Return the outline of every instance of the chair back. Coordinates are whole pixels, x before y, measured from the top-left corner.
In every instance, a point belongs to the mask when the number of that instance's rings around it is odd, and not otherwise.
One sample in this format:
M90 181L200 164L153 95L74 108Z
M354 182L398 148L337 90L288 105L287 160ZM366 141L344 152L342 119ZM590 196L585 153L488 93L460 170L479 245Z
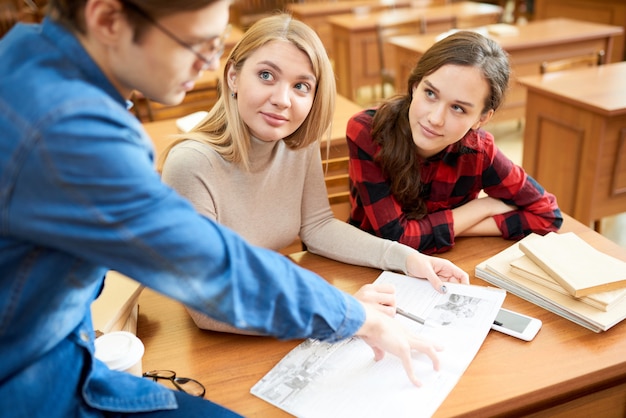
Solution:
M604 50L599 50L599 51L592 53L554 61L544 61L540 67L540 73L542 74L583 67L592 67L602 65L605 63L606 54Z

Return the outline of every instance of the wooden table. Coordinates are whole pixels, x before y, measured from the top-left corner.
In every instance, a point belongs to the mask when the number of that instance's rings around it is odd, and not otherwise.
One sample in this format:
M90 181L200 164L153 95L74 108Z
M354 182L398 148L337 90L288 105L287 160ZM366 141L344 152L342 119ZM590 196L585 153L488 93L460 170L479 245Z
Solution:
M581 411L600 417L623 417L626 411L626 325L623 321L604 333L597 334L508 293L503 306L542 319L543 328L532 342L526 342L495 332L490 333L472 363L437 412L435 417L466 416L518 416L534 412L541 416L580 416ZM233 335L199 330L179 303L146 289L139 298L138 334L147 349L143 359L143 369L173 369L181 376L196 378L206 385L208 398L248 417L285 417L289 415L249 393L251 387L300 341L278 341L271 338ZM338 287L352 293L365 283L370 283L380 274L379 270L347 265L304 252L290 256L297 263L316 272ZM496 237L458 238L455 248L443 256L469 272L473 284L488 285L473 276L474 266L512 243ZM561 232L572 231L602 251L626 261L626 249L608 240L567 215Z
M337 79L338 92L351 100L355 99L357 89L364 86L372 86L380 83L380 64L378 60L378 49L376 27L379 23L405 22L418 21L423 16L428 24L432 26L439 22L445 22L446 28L450 19L455 17L459 28L463 28L484 25L498 22L502 13L502 8L498 6L466 1L446 5L421 8L407 8L390 10L362 15L352 14L347 14L328 17L327 22L331 25L333 44L333 57Z
M331 16L349 13L361 10L378 11L384 9L390 9L398 7L407 7L412 3L408 0L400 0L392 2L386 2L378 0L339 0L337 1L290 3L286 5L286 9L295 18L305 23L316 31L326 49L329 57L333 58L332 39L332 31L330 25L326 19ZM435 5L444 4L446 0L426 0L424 5Z
M528 91L523 153L523 165L527 172L540 182L545 188L556 195L561 208L583 223L589 224L606 216L626 212L626 61L597 67L573 70L541 76L524 77L518 80Z
M539 74L541 65L544 61L559 60L597 52L603 49L608 63L612 54L614 38L623 32L622 27L587 22L569 19L556 18L539 21L532 21L526 25L516 26L520 34L509 36L488 35L502 46L505 51L509 53L512 71L509 89L502 107L496 113L492 121L500 121L510 119L521 119L525 116L526 100L526 88L517 84L517 77ZM395 49L397 86L405 86L410 71L420 58L436 41L436 35L396 36L388 42Z
M626 33L626 1L620 0L534 0L534 18L538 20L557 17L563 17L599 23L622 26ZM616 36L611 62L626 60L626 44L624 35Z

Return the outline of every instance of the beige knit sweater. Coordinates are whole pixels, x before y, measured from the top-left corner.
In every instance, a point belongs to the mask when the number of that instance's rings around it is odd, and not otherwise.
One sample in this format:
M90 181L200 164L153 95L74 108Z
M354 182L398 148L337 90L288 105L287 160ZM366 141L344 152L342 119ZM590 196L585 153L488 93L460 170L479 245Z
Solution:
M226 161L208 145L189 140L176 145L169 154L162 171L163 181L189 200L200 213L237 232L253 245L278 250L290 244L299 236L309 251L341 262L389 270L405 272L406 257L415 250L399 243L378 238L333 217L328 201L321 160L319 143L315 143L304 149L290 150L283 141L265 142L252 138L250 171L244 171L238 166ZM235 331L214 326L216 321L190 310L192 316L200 328Z

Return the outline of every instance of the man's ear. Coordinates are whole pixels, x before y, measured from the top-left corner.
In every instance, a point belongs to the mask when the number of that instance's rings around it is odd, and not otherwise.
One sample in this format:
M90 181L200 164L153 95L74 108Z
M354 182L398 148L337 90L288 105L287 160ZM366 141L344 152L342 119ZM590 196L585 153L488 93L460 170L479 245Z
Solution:
M87 32L87 36L93 37L106 44L117 44L119 41L119 36L123 29L128 29L129 24L124 13L122 4L117 0L91 0L86 2L85 9L85 24Z
M473 130L479 129L479 128L487 123L492 117L494 113L494 109L490 109L485 113L482 114L480 118L472 127Z

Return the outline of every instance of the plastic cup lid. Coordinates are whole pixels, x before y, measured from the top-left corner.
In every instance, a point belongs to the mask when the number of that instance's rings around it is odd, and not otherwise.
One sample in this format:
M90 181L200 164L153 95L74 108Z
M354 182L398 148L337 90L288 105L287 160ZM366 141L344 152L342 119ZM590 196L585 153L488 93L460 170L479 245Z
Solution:
M110 369L123 371L128 369L139 361L142 357L144 353L144 347L142 342L134 334L124 331L117 331L102 335L95 340L95 357L105 363Z

